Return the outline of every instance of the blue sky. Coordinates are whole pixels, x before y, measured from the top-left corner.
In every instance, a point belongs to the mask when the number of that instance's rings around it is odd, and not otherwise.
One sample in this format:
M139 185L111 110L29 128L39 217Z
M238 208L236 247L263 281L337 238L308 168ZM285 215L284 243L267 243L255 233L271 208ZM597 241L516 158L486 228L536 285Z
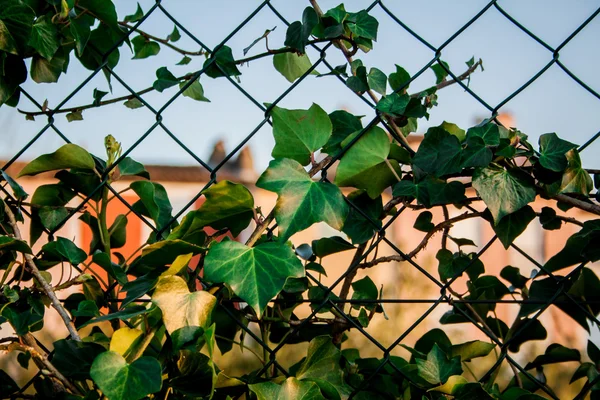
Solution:
M483 59L486 72L477 72L472 78L470 87L493 107L501 102L551 60L552 54L527 36L493 7L444 49L441 56L457 75L466 69L464 62L472 56ZM600 102L554 65L535 82L500 110L513 113L518 128L529 135L534 143L542 133L555 132L565 139L581 144L600 130ZM263 120L263 113L226 80L202 77L201 82L211 103L203 103L179 96L162 115L167 128L200 157L206 160L214 143L221 138L231 150ZM68 123L63 115L57 116L55 124L69 139L97 154L103 154L103 136L113 134L127 149L154 124L154 115L147 109L129 110L120 103L110 106L84 112L84 121ZM498 4L551 46L556 47L598 7L598 1L499 0ZM195 0L163 0L162 5L198 38L211 47L219 43L261 3L253 0L206 1ZM384 3L405 23L435 46L439 46L486 5L487 1L463 0L459 2L437 1L388 1ZM394 63L414 74L433 58L433 52L421 44L376 6L371 13L380 21L379 37L372 52L358 55L368 68L376 66L388 74L395 70ZM287 108L308 108L314 101L329 112L343 107L356 114L371 118L374 113L335 78L310 76L279 104ZM139 90L152 85L156 69L166 65L176 76L200 69L205 58L197 57L188 66L175 66L182 57L164 46L158 56L144 60L131 60L132 53L123 45L116 73L134 89ZM560 60L593 89L600 91L600 75L596 73L600 58L597 39L600 35L600 16L597 16L580 34L560 51ZM456 85L439 92L439 106L432 110L430 120L421 122L419 132L447 120L467 129L479 118L489 116L489 112L460 87ZM242 66L241 86L261 103L274 101L291 84L274 70L270 57ZM35 122L28 122L12 108L2 107L0 112L3 140L0 158L10 158L46 125L46 118L37 118ZM190 165L196 163L159 127L131 154L134 158L147 163ZM278 27L269 37L270 48L283 46L286 27L268 8L264 8L228 42L236 58L242 57L242 50L269 28ZM23 86L40 103L47 99L53 108L91 74L72 57L68 74L62 76L57 84L36 84L30 80ZM249 143L256 161L256 169L261 172L269 162L273 141L270 127L265 125ZM48 130L20 159L24 161L53 150L63 143L55 132ZM66 107L90 103L94 89L109 90L104 76L100 72L67 103ZM171 32L174 24L158 9L141 27L148 32L163 37ZM309 1L273 0L272 4L290 21L299 19ZM161 93L152 93L143 97L157 109L177 93L176 87ZM600 141L583 151L584 165L590 168L600 168L600 160L594 156L600 149ZM427 71L411 85L410 92L422 89L434 84L434 72ZM120 17L135 12L136 3L130 0L115 0ZM369 6L370 1L346 1L346 10L357 11ZM333 65L341 64L343 59L333 47L327 53L327 60ZM176 46L191 50L199 47L185 34ZM118 96L129 93L113 79L113 95ZM324 10L336 6L340 2L322 0L320 4ZM18 106L23 109L36 110L25 98ZM139 3L146 12L155 2L143 0ZM251 50L249 55L264 51L262 42ZM319 54L309 49L310 60L316 61ZM328 72L320 66L319 71Z

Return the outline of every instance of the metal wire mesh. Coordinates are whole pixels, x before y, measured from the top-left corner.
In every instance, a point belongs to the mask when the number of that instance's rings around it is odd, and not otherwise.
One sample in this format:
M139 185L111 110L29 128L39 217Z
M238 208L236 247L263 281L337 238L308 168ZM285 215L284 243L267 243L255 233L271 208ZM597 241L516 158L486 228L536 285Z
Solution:
M224 308L241 329L269 352L269 358L256 378L274 366L281 374L288 376L288 371L277 361L277 355L291 337L313 318L324 307L334 308L354 331L359 332L379 349L382 355L382 361L353 393L352 398L388 366L407 379L411 379L393 361L389 354L442 303L452 305L485 303L538 304L543 307L508 340L501 340L484 325L459 306L454 308L498 345L500 355L497 361L479 381L486 381L505 359L525 375L550 397L556 398L555 394L541 381L524 369L508 352L508 346L553 304L572 304L586 314L587 318L600 326L598 319L589 311L587 303L574 298L565 290L564 283L583 268L584 264L578 266L567 277L558 277L516 245L511 246L557 282L557 290L549 301L521 300L457 300L447 291L453 282L487 251L497 238L493 238L481 248L469 265L445 283L428 273L426 269L408 257L386 235L386 231L399 216L407 210L406 206L400 207L382 227L348 200L350 207L370 221L377 232L376 238L352 264L333 284L327 287L308 271L307 275L311 282L323 290L324 295L320 304L313 305L312 313L299 324L292 327L280 343L271 348L228 308ZM108 52L101 53L103 62L53 109L47 112L40 102L22 88L21 93L38 108L40 113L47 116L47 124L1 168L5 170L18 160L33 144L50 131L56 132L67 144L69 140L55 124L55 115L102 70L106 71L154 115L155 121L104 173L102 183L85 199L53 230L45 230L49 241L72 218L105 186L160 238L168 226L192 207L205 189L217 182L224 165L236 155L257 133L266 124L271 124L270 111L292 92L318 67L333 72L334 68L326 58L329 51L339 51L330 43L326 45L312 44L319 57L308 70L267 107L259 102L234 79L224 73L225 78L252 104L264 113L264 118L255 126L249 129L248 133L222 161L212 167L182 142L163 120L163 114L188 87L211 67L222 68L211 59L199 70L160 108L153 107L108 65L108 56L135 32L153 13L162 13L199 46L207 54L214 54L225 45L261 11L269 10L288 27L289 22L269 0L263 1L215 47L210 48L187 27L182 24L169 12L170 2L158 0ZM375 303L403 304L420 303L430 304L429 308L389 346L384 346L344 311L343 304L356 303L356 299L337 300L329 296L349 274L353 274L379 244L385 244L402 257L411 266L422 273L422 278L433 282L439 289L439 298L417 300L397 298L379 299ZM121 194L107 183L109 173L124 158L137 148L157 128L161 128L210 175L210 180L163 228L158 229L126 201ZM431 52L431 59L396 92L400 91L441 60L446 48L462 33L485 14L496 10L531 39L546 49L551 57L550 61L522 85L497 104L488 104L452 71L440 63L451 78L488 111L490 120L496 118L503 106L525 90L555 64L569 77L598 100L600 95L565 66L560 59L560 51L579 34L600 12L599 7L559 45L553 47L537 36L502 8L497 0L490 1L466 23L439 46L435 46L411 29L409 21L404 21L390 10L384 1L377 0L368 5L367 10L379 8L395 23ZM375 105L368 97L359 95L346 87L344 77L335 74L341 86L360 98L377 114L355 138L338 152L323 169L320 179L328 182L327 171L373 126L379 124L387 127L386 122L375 109ZM580 152L589 147L600 135L600 131L578 148ZM8 201L17 202L3 185L2 190ZM271 235L276 226L272 225L268 230ZM390 134L395 135L394 130L388 128ZM360 304L369 302L361 299Z

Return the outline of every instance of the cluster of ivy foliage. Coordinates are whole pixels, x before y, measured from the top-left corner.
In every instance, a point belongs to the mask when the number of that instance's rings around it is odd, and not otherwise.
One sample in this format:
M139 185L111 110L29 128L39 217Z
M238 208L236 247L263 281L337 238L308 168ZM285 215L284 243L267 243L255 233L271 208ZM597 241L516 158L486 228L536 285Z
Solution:
M206 102L199 75L215 78L241 76L238 65L263 57L272 57L275 69L291 82L314 72L305 47L324 42L342 51L348 62L331 72L357 94L373 98L379 118L370 124L342 109L327 113L316 104L300 111L268 105L275 141L272 160L255 185L278 196L275 208L265 217L245 186L227 181L216 182L203 191L204 203L177 223L165 188L152 179L143 165L123 154L120 144L111 136L106 137L106 158L97 156L72 143L32 160L15 178L0 170L5 192L0 202L0 326L15 333L0 340L0 350L18 353L17 362L25 369L33 362L42 372L33 379L34 398L136 400L143 398L372 399L478 399L525 400L555 396L543 377L546 364L578 362L572 381L586 380L580 395L600 399L600 350L589 341L586 362L577 350L553 344L522 368L514 366L514 356L525 342L547 338L547 330L536 317L552 303L588 332L600 309L600 280L587 265L600 259L600 219L581 222L558 214L551 206L536 212L529 204L539 197L554 201L562 212L574 207L599 215L598 192L590 175L582 166L576 146L552 133L542 135L536 147L524 133L489 119L465 131L450 122L428 129L416 153L405 139L437 103L436 91L467 78L482 64L470 59L465 73L450 81L448 65L441 61L433 66L437 85L409 95L411 75L400 66L388 76L375 67L369 69L354 55L372 50L379 24L367 11L349 12L341 5L323 13L315 1L287 30L284 47L236 60L230 47L222 46L213 54L204 51L186 51L174 45L181 36L177 27L163 40L138 29L146 15L138 4L137 12L120 21L111 0L0 0L0 104L17 105L27 74L25 59L31 59L29 74L35 82L56 82L66 70L72 53L87 69L102 69L110 82L110 69L119 64L119 44L130 46L137 60L156 55L165 46L185 56L178 64L188 64L193 56L207 56L202 70L177 78L165 67L158 69L155 83L138 94L178 86L183 95ZM442 318L440 324L474 324L491 338L454 344L440 328L429 331L416 342L407 359L387 354L381 359L361 357L359 349L344 346L347 336L365 327L383 310L380 291L369 277L354 281L357 270L412 259L438 232L442 232L442 248L437 254L439 280L447 285L445 295L457 300ZM486 219L506 249L535 219L548 231L570 223L581 227L535 275L523 276L518 268L506 266L498 276L489 275L476 253L463 250L475 243L447 235L451 224L471 218ZM280 369L271 350L256 355L264 367L241 376L231 376L214 364L215 345L222 354L242 348L248 324L262 334L255 339L273 347L309 342L306 356L287 371ZM155 228L139 254L126 259L119 251L127 241L127 215L120 215L108 226L107 205L120 197L109 185L127 177L138 199L131 211L152 221ZM420 212L414 228L424 233L423 242L410 254L366 259L401 206ZM52 235L35 255L31 248L46 233L55 233L79 210L79 219L91 229L92 239L85 251L68 238ZM315 275L328 273L323 259L338 252L355 252L339 291L322 286ZM30 334L43 328L46 307L54 307L70 334L54 343L50 353ZM108 93L96 90L91 104L67 110L69 121L82 120L82 110L122 101L131 109L145 106L139 95L103 100ZM346 236L325 237L294 247L289 238L317 222L324 222ZM525 300L514 322L497 318L494 302L507 297ZM55 183L40 185L30 198L17 181L20 177L54 172ZM469 363L495 352L498 361L484 377L465 375ZM0 397L26 396L7 372L0 370ZM66 266L81 273L57 283L49 271ZM501 364L509 363L515 375L507 384L497 380ZM456 293L449 284L466 273L468 293ZM295 310L307 301L314 313L301 320ZM245 229L254 229L246 244L223 237L238 237ZM445 219L435 224L429 208L442 207ZM75 285L82 289L62 300L56 294ZM26 214L30 224L28 240L19 230ZM67 111L45 109L38 113L26 113L28 118ZM338 166L332 183L324 172L335 162ZM463 208L464 213L450 219L447 207ZM269 30L243 51L244 55L268 36ZM447 238L459 245L457 253L447 249ZM84 200L76 210L70 206L79 198ZM465 197L470 186L477 197ZM471 205L483 202L483 213ZM104 330L95 324L109 321Z

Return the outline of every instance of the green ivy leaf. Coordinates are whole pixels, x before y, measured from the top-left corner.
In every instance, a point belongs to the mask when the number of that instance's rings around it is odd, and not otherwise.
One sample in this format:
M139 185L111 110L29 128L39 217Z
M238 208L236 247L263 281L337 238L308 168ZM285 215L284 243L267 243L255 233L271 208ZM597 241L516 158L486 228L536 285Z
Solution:
M78 0L78 6L91 11L94 16L115 31L121 33L118 23L117 13L114 5L112 0L107 1L105 0Z
M204 66L206 75L212 78L216 78L226 76L239 76L241 74L236 65L233 56L231 48L227 46L223 46L214 54L210 56L212 57L205 61Z
M440 128L445 130L449 133L455 136L459 139L460 142L463 142L466 138L466 132L455 124L450 122L444 121L440 124Z
M433 71L435 73L436 79L436 84L440 84L441 82L445 80L448 75L447 71L443 68L441 64L448 69L449 69L449 65L445 62L440 60L439 62L430 67Z
M74 340L62 339L54 342L54 351L51 362L65 377L80 380L90 379L90 370L93 362L96 357L105 351L104 347L96 343L79 342Z
M409 81L411 77L409 73L402 67L396 64L396 71L390 74L388 78L390 86L394 92L398 92L398 90L400 94L405 94L409 86ZM406 84L406 86L401 89L399 88Z
M395 184L393 188L393 193L394 197L401 196L416 198L419 203L429 207L436 205L449 204L456 204L462 202L465 198L465 185L457 181L446 182L432 177L428 177L416 183L410 180L403 180Z
M134 38L131 41L134 47L133 51L134 55L133 59L144 59L159 54L161 48L159 43L150 40L141 35L139 35Z
M367 10L362 10L361 12L355 13L350 14L346 21L346 23L351 32L360 37L367 39L373 40L377 41L378 22L375 18L368 14Z
M429 128L413 159L413 164L421 169L438 177L459 172L462 170L461 163L461 156L462 148L457 137L438 127Z
M93 254L92 261L103 269L120 284L123 285L128 282L127 277L125 272L119 265L115 263L110 260L110 256L104 252L97 252Z
M209 226L217 230L228 228L234 237L238 236L248 225L253 218L254 214L254 200L252 194L245 186L227 181L223 181L211 186L203 192L206 199L200 208L189 213L179 227L174 230L170 237L172 239L184 239L207 226Z
M0 251L15 251L20 252L26 254L33 254L31 249L25 241L19 240L13 237L9 236L0 235Z
M539 140L540 152L540 156L539 161L542 166L547 169L558 172L562 172L567 168L568 164L566 153L573 149L576 149L578 146L570 142L561 139L554 133L548 133L540 136Z
M523 318L516 321L511 328L505 338L505 342L510 340L511 341L508 347L511 352L518 352L522 344L534 340L543 340L547 338L547 332L542 323L536 319ZM521 330L522 326L529 323L527 330ZM517 336L512 336L517 332L519 332Z
M23 52L31 34L33 22L35 18L33 10L24 3L11 0L2 0L0 3L0 50L17 55Z
M593 191L593 182L588 172L583 169L578 151L573 149L566 153L566 157L568 161L568 166L563 175L559 191L561 193L575 193L587 196L592 189Z
M131 98L123 103L126 107L131 109L135 109L139 108L144 107L144 104L139 99L135 98Z
M24 62L22 58L11 54L6 54L3 60L3 66L4 74L0 76L0 106L4 104L12 106L16 106L18 102L20 92L17 89L21 83L25 82L27 78L27 70Z
M180 82L166 67L160 67L156 72L157 80L153 84L153 88L158 91L162 92L166 89L176 85Z
M131 189L139 196L140 200L133 205L134 209L136 208L144 214L149 216L156 224L156 229L163 229L172 218L172 208L166 190L161 184L147 181L137 181L130 184Z
M297 161L303 165L309 164L311 154L326 144L332 132L332 124L326 112L317 104L313 104L308 110L290 110L274 106L271 112L273 123L273 134L276 142L272 152L273 158L289 158Z
M326 237L315 240L312 241L312 250L315 256L321 258L325 257L329 255L349 250L355 248L354 246L342 238L338 236L331 237Z
M171 335L177 330L190 327L205 328L210 324L210 316L216 303L216 298L206 291L200 291L190 292L186 283L181 277L174 275L160 278L152 296L152 301L162 310L162 318L167 330Z
M404 114L408 105L410 101L410 96L407 94L402 94L392 93L392 94L385 96L377 103L376 108L377 110L395 117L399 117Z
M496 345L492 343L476 340L460 344L451 346L449 353L450 358L455 358L453 357L459 356L462 362L470 361L475 358L484 357L488 355L495 347Z
M334 154L341 149L340 144L352 133L362 130L363 128L360 118L344 110L337 110L329 114L329 117L332 124L332 133L327 142L323 147L321 151L322 151L328 154Z
M324 394L329 398L347 398L352 390L344 381L343 372L340 366L341 352L332 342L330 336L320 336L311 340L308 349L306 357L299 367L295 374L296 378L303 382L307 381L316 383Z
M372 199L377 198L385 189L398 180L387 164L389 163L399 176L401 173L400 168L396 160L387 160L390 150L390 141L385 131L377 126L370 129L356 142L352 145L342 157L338 166L334 183L340 187L350 186L365 190ZM350 136L345 140L348 140L354 136Z
M134 14L128 15L123 18L127 22L136 22L142 19L144 15L144 13L138 1L137 6L137 8Z
M364 66L360 65L356 69L353 76L351 76L346 80L346 84L348 88L349 88L355 92L361 94L369 90L369 86L368 82L367 71ZM360 61L359 59L355 61Z
M142 255L130 267L130 272L135 272L139 274L147 273L152 271L156 271L158 267L163 267L172 263L176 259L178 255L193 253L194 255L205 251L205 248L187 242L182 240L168 238L170 239L159 241L142 249Z
M211 246L205 258L204 271L204 278L208 281L218 283L223 282L230 286L234 293L250 305L260 318L268 302L281 291L289 277L299 278L304 276L304 269L301 262L295 255L291 248L281 242L266 242L251 248L237 242L229 241L224 241Z
M162 386L162 368L157 359L150 357L143 357L136 360L130 364L118 353L111 351L107 351L97 356L92 365L90 373L93 380L107 397L111 400L139 400L152 393L158 392Z
M27 199L28 195L25 191L22 186L17 183L14 179L3 170L0 169L0 175L8 184L11 187L13 194L17 200L19 200L23 201Z
M110 321L116 319L123 320L127 320L134 317L148 313L149 311L145 306L137 305L133 306L126 307L119 311L95 318L86 322L79 327L80 329L88 325L105 321Z
M70 113L66 114L66 118L68 122L78 121L82 121L84 119L82 115L82 111L78 110L73 110L75 111L69 112Z
M369 88L385 97L387 90L387 76L382 71L378 69L373 67L371 68L367 77Z
M568 238L562 250L561 250L547 261L544 267L545 270L552 272L583 262L589 259L591 261L598 261L598 256L592 257L594 249L597 249L597 245L595 244L600 237L600 221L599 219L584 222L582 229Z
M175 65L185 65L189 64L192 60L190 57L186 56L185 56Z
M47 20L46 16L42 16L36 20L32 27L31 35L27 44L32 47L44 58L48 60L52 59L54 55L60 47L60 41L58 35L58 29L52 22Z
M348 213L348 207L340 190L333 184L326 182L314 182L298 162L288 159L277 159L270 162L269 167L261 176L257 182L259 188L278 193L278 199L274 210L279 229L279 239L284 242L295 233L303 230L318 222L325 222L336 230L341 230Z
M69 28L70 32L75 40L75 47L77 56L81 57L83 54L91 35L91 28L95 22L95 18L88 14L81 14L74 17L73 16L69 17Z
M530 206L526 206L516 211L503 217L500 221L495 224L492 223L492 227L505 248L507 250L517 237L524 232L530 222L536 218L536 214Z
M524 276L520 274L520 270L518 268L510 266L505 266L500 273L500 276L506 280L511 283L512 286L517 289L520 289L524 288L529 279Z
M167 36L167 40L171 42L177 42L181 37L181 35L176 25L175 25L172 32Z
M289 52L273 55L273 64L275 69L279 72L291 83L305 74L312 66L312 64L309 58L306 54L298 54Z
M313 29L319 22L319 18L313 7L306 7L304 11L303 10L302 22L298 21L293 22L287 29L284 45L296 49L300 53L305 53L305 47Z
M322 400L323 396L317 385L311 382L303 382L293 377L289 377L280 385L269 381L261 383L248 385L249 389L256 395L258 400L290 400L294 399L311 400Z
M75 266L84 262L87 258L86 252L79 248L71 241L62 237L57 237L55 241L47 243L41 248L44 253L45 260L52 261L66 261Z
M536 192L529 180L513 169L507 170L497 166L491 166L489 167L476 169L473 175L473 186L481 197L492 214L494 220L494 224L497 225L503 217L519 210L534 200L536 196Z
M371 279L367 276L359 280L352 282L352 287L353 291L352 300L371 300L369 301L377 300L378 296L378 290L376 286ZM353 303L352 307L356 309L363 307L370 311L376 308L377 304L373 303L367 303L363 304L357 303Z
M0 396L4 397L8 397L20 389L16 382L3 370L0 370Z
M182 95L193 99L199 101L206 102L210 102L210 100L204 96L204 90L198 78L189 86L183 91ZM181 82L179 86L181 90L185 85L185 82Z
M426 380L428 382L433 385L444 384L451 375L460 375L462 372L460 357L453 357L449 359L436 343L434 344L432 350L427 354L427 358L426 360L418 358L416 360L419 376Z
M549 345L544 354L537 356L533 362L528 363L525 367L526 371L533 368L539 368L545 365L557 363L561 363L566 362L575 361L579 362L581 360L581 356L578 350L565 347L559 344L554 343L554 344Z
M121 176L137 176L150 180L150 175L142 164L134 160L130 157L125 157L118 163L119 172Z
M348 200L356 207L360 209L370 220L366 218L353 207L349 207L350 211L343 227L343 232L351 238L353 244L361 244L371 239L376 231L381 228L382 224L380 218L383 212L383 203L381 195L372 200L366 192L358 190L351 193L347 196Z
M40 173L56 170L75 168L91 170L95 169L95 163L93 158L86 150L79 146L74 144L66 144L53 153L43 155L33 160L22 169L17 177L36 175Z
M414 225L413 227L418 230L424 232L429 232L436 226L431 222L433 216L431 212L427 211L422 211L419 215L415 221Z

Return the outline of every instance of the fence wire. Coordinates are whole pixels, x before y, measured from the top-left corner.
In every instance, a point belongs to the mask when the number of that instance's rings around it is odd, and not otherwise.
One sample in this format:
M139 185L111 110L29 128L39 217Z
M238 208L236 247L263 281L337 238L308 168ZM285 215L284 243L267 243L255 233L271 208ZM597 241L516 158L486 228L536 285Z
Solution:
M100 184L51 231L44 228L49 241L53 241L55 233L80 211L105 186L160 239L165 229L192 208L205 189L217 182L224 167L257 133L266 124L272 124L270 112L304 81L318 67L325 68L335 76L343 87L373 109L376 115L355 138L338 152L322 170L320 181L328 181L327 172L372 126L382 124L391 135L396 135L376 109L372 100L347 88L344 78L335 72L327 57L329 51L339 52L331 43L324 45L310 44L320 56L308 70L267 107L263 105L223 70L213 57L199 70L160 108L155 108L147 101L109 66L108 57L155 13L162 13L207 54L215 54L224 46L261 11L269 10L288 27L290 23L269 0L263 1L215 47L211 48L171 14L168 9L174 2L157 0L143 17L129 28L128 32L105 53L95 50L102 58L102 63L52 110L46 110L43 104L21 87L21 92L47 119L46 125L1 168L6 170L43 136L52 130L68 144L70 139L56 126L54 116L100 72L105 71L125 88L132 98L138 99L154 116L155 121L114 163L106 168ZM496 240L496 235L478 251L476 257L449 281L443 283L399 249L386 235L386 231L397 218L408 209L405 205L398 209L381 228L372 218L346 199L350 207L370 221L377 233L376 239L367 247L359 259L355 259L350 267L329 286L323 285L318 278L307 271L306 275L313 284L322 289L324 294L320 304L312 306L312 314L293 327L275 347L271 347L252 331L244 321L227 307L223 308L246 335L251 337L270 355L262 369L254 376L258 378L273 367L287 377L288 372L277 359L277 354L294 334L307 324L325 307L335 309L352 329L359 332L381 351L382 361L351 395L350 399L367 386L388 366L406 379L411 380L391 358L391 352L441 304L535 304L543 307L508 340L501 340L484 324L459 307L454 308L486 335L500 349L497 361L479 380L484 383L505 360L526 376L551 398L558 398L544 382L523 368L508 352L508 347L552 305L573 305L583 312L589 320L600 326L600 322L590 311L588 306L599 302L575 300L565 289L564 284L585 266L580 265L565 277L556 276L515 244L510 245L543 272L556 281L558 289L549 301L523 300L457 300L448 290L453 282L485 253ZM491 1L479 10L473 17L437 47L411 29L409 22L394 14L383 0L375 0L366 7L367 11L377 8L431 52L431 59L395 92L400 92L432 66L437 63L471 96L489 112L489 119L494 120L506 104L524 91L555 64L570 78L599 101L600 95L560 61L560 51L600 14L600 7L555 48L537 36L501 7L498 0ZM488 104L441 61L445 49L476 21L493 10L497 11L533 41L545 48L552 59L498 104ZM129 203L108 182L108 175L121 161L135 150L156 128L161 128L210 175L209 181L162 229L158 229ZM353 274L379 244L386 244L414 268L439 288L439 297L430 299L412 299L392 298L373 301L378 304L429 304L429 308L416 320L389 346L384 346L344 311L344 304L367 304L369 300L336 299L329 296L349 274ZM188 87L211 67L219 69L223 75L248 101L264 113L264 117L226 156L220 163L212 167L182 142L163 120L163 114ZM600 135L600 130L577 149L581 152L589 147ZM0 187L8 202L18 204L4 185ZM270 236L277 227L273 223L267 231ZM590 387L600 381L600 377L588 383ZM35 377L20 389L27 389ZM21 208L22 212L29 216L28 210ZM298 301L314 303L314 299ZM116 302L120 299L106 299ZM408 152L415 153L407 146Z

